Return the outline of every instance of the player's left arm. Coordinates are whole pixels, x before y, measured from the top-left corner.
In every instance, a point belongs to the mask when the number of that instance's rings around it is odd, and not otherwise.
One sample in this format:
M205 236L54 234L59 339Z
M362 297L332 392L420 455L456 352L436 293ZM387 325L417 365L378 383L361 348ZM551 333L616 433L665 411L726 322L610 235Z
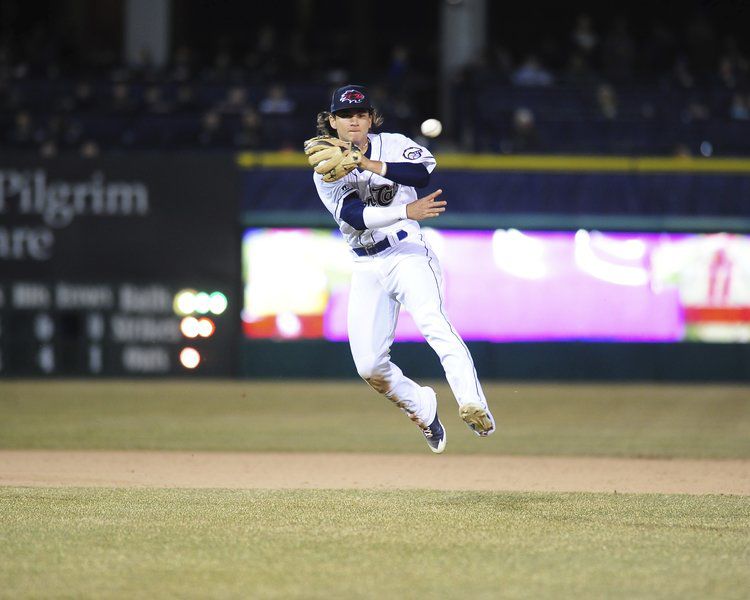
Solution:
M431 172L435 166L435 159L428 150L404 136L398 136L404 147L403 153L404 161L387 162L375 160L362 156L360 168L367 170L382 176L396 183L418 188L426 187L429 183Z
M421 163L401 162L390 162L374 161L363 156L359 167L387 178L395 183L401 184L418 188L426 187L429 183L430 177L430 173L425 165Z

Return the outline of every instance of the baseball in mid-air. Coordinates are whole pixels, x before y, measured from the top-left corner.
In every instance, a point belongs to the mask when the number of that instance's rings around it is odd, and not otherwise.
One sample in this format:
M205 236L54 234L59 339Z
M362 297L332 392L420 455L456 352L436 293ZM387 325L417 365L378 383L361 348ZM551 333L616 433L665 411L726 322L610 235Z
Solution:
M424 121L421 125L421 133L425 136L429 138L434 138L440 135L442 131L442 125L439 119L431 118Z

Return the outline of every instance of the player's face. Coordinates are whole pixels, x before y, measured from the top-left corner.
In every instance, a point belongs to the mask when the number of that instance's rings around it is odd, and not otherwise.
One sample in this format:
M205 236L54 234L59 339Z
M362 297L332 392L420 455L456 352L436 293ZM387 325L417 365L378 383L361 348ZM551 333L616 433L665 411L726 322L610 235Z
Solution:
M338 111L330 117L330 124L337 132L339 138L345 141L350 141L360 146L362 146L372 125L372 118L369 111L365 110L351 109Z

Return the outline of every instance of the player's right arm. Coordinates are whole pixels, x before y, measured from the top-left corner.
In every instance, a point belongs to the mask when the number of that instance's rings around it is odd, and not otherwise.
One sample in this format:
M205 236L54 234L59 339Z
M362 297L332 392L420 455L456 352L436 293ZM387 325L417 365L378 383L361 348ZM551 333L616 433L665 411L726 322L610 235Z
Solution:
M365 205L360 198L357 190L353 185L344 180L331 183L325 183L320 175L315 174L314 179L319 195L326 206L336 219L340 219L344 221L356 230L361 231L386 227L394 224L401 220L409 219L418 221L439 216L445 209L447 202L435 199L443 192L439 190L408 204L385 207L370 207Z
M436 199L442 194L442 188L424 197L407 204L387 207L366 207L355 192L345 199L339 216L356 230L375 229L392 225L401 220L408 219L419 221L429 218L435 218L445 211L446 201Z

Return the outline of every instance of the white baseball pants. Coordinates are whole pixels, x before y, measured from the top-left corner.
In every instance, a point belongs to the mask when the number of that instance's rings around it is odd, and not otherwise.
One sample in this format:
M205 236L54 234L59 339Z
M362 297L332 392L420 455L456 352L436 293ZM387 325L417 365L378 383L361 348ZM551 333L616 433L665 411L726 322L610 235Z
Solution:
M371 387L398 404L427 424L431 423L436 414L429 395L420 392L420 386L402 373L401 369L390 360L390 350L401 305L410 313L421 333L439 357L449 384L459 406L471 402L487 405L469 350L446 316L442 298L442 274L438 260L426 243L406 240L379 254L354 263L348 309L348 332L352 354L358 373Z

